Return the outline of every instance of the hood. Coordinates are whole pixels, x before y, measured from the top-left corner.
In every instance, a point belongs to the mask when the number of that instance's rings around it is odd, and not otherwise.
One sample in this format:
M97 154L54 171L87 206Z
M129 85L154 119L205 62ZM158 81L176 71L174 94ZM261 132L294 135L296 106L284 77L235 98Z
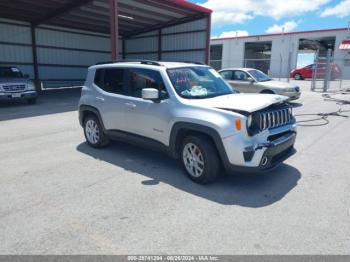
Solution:
M269 88L282 88L280 89L287 88L295 88L296 86L297 85L285 82L273 80L264 82L259 82L257 83L261 86L265 86Z
M0 84L14 84L12 83L21 84L27 84L31 82L31 80L26 78L0 78Z
M277 104L286 101L288 97L278 95L264 94L231 94L229 95L221 96L212 98L204 99L192 99L186 100L188 104L193 105L205 107L209 107L234 110L247 112L251 113L260 110L269 106L273 104Z

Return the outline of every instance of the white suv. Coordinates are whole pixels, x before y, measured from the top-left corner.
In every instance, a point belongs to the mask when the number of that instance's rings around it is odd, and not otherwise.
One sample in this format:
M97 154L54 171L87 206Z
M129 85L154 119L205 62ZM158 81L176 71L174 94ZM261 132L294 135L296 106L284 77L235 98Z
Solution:
M296 134L296 126L291 107L286 101L287 97L275 95L253 94L238 94L221 77L215 70L210 67L193 63L185 63L143 61L139 62L118 62L98 64L89 68L87 78L83 88L79 106L79 117L88 144L97 148L106 146L112 138L141 145L146 145L167 152L170 156L181 159L184 169L192 180L199 183L210 183L218 177L222 166L226 171L253 172L270 170L295 152L294 145Z

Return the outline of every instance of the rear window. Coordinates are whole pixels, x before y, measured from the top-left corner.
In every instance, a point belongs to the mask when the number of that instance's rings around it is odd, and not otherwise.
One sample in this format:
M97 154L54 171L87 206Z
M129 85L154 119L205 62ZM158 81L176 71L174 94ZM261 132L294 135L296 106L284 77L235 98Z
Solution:
M125 71L124 69L116 68L107 68L103 69L98 69L96 70L94 82L98 87L107 92L117 94L125 94L124 72Z
M220 75L225 79L228 80L232 80L232 71L223 71L221 73L220 71Z

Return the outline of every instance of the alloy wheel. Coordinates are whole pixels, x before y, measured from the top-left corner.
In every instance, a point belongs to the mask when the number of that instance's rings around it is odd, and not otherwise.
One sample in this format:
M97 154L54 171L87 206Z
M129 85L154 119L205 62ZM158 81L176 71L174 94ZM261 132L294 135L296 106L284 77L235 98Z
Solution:
M183 151L183 161L186 169L188 173L192 176L197 178L201 176L203 174L204 170L204 160L203 155L201 151L198 146L192 143L188 143L184 146Z
M86 136L88 140L91 144L97 144L100 140L100 132L98 124L94 121L94 120L90 119L86 122L85 128L86 134Z

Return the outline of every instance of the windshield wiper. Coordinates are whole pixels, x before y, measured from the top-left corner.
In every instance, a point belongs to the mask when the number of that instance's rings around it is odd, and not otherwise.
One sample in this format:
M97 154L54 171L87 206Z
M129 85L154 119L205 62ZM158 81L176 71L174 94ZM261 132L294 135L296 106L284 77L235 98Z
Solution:
M186 96L182 95L180 96L187 99L202 99L207 98L207 96L199 95L195 96L197 95L190 96Z

